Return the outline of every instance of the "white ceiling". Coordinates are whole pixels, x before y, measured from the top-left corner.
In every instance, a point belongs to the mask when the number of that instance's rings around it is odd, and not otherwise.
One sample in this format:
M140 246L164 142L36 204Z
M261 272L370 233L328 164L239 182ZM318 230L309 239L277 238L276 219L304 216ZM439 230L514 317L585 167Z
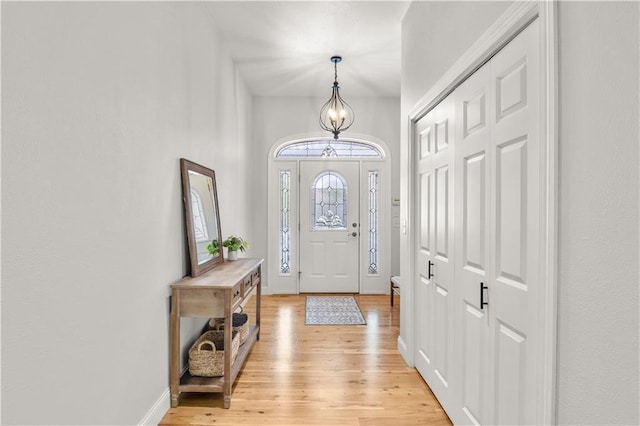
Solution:
M338 79L343 97L348 101L349 96L400 96L400 56L401 22L410 3L403 1L319 1L215 1L206 4L211 16L251 93L258 96L310 96L329 97L333 80L333 65L329 58L334 55L341 55L344 59L338 66Z

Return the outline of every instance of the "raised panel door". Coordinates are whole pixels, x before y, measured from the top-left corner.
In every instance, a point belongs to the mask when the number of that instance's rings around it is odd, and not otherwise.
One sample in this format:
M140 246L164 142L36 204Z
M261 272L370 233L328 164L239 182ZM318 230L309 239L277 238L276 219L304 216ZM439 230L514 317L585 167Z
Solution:
M416 310L417 314L416 335L417 340L416 367L429 383L431 388L441 402L450 398L450 393L453 370L453 279L452 249L453 245L452 195L453 185L452 175L453 171L454 117L453 101L445 100L416 123L416 150L419 154L416 167L418 184L416 189L418 228L416 248Z
M489 336L492 353L489 369L492 378L488 391L492 402L490 422L494 424L531 424L536 422L538 349L539 341L537 326L539 287L538 267L539 261L539 231L541 227L540 166L542 162L539 145L539 22L535 20L491 60L491 89L493 100L494 121L492 125L491 149L494 160L491 178L491 241L490 256L494 273L489 284Z
M416 315L416 368L428 380L434 377L434 332L435 328L434 319L434 301L435 293L429 265L433 254L433 230L431 225L434 212L433 205L434 201L433 192L435 177L433 163L433 158L435 154L433 113L431 111L416 124L416 147L419 153L419 159L417 163L417 183L416 194L418 213L418 231L416 245L416 274L415 279L416 297L415 301Z
M489 152L491 137L491 115L490 68L485 64L454 91L456 116L461 117L456 128L457 142L455 152L455 212L454 219L456 224L455 247L455 343L456 377L453 409L449 411L453 421L460 424L482 424L488 421L486 390L490 379L486 366L488 355L488 308L481 304L480 296L481 286L486 285L492 273L489 258L490 197L489 190L490 171L493 164Z

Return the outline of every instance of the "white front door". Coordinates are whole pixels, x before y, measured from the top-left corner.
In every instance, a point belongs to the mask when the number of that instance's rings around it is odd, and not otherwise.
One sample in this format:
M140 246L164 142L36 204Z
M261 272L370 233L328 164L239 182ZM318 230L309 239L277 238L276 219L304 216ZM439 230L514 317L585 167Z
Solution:
M321 161L300 161L300 174L300 289L300 293L359 293L359 242L360 238L359 209L359 184L360 166L359 161L323 160Z

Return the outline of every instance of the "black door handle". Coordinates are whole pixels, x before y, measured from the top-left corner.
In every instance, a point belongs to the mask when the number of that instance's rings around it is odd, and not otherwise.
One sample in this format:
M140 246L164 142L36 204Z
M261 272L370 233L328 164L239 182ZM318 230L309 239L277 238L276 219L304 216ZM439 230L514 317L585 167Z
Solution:
M429 279L433 278L434 274L432 272L432 268L434 265L434 263L429 260L428 263L428 279Z
M488 287L483 284L485 283L481 282L480 283L480 307L482 310L484 306L488 306L488 302L485 302L484 299L484 290L488 290Z

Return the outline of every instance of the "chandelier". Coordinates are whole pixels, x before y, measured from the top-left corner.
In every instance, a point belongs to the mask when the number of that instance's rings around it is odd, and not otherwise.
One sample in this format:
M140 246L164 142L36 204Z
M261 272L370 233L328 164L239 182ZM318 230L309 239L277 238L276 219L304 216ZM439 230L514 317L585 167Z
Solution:
M330 98L322 107L320 113L320 125L322 129L333 133L333 137L336 141L340 132L348 129L353 124L355 117L353 110L341 97L339 91L339 86L337 78L337 64L342 60L342 56L332 56L331 60L334 64L334 80L332 88L332 94Z

